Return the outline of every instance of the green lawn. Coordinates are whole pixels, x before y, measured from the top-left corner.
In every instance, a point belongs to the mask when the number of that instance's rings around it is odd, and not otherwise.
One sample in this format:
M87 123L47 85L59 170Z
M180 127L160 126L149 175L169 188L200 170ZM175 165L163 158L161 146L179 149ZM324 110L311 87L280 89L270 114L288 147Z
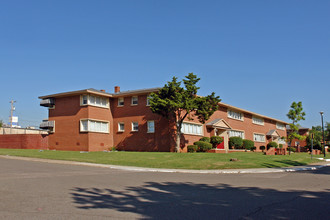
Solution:
M104 164L132 166L156 168L200 169L224 169L247 168L261 168L284 167L304 165L311 163L320 162L320 160L314 159L312 161L310 155L306 153L299 153L283 156L266 156L261 153L247 152L239 152L226 154L204 153L183 153L179 154L175 153L151 152L84 152L84 153L69 151L54 151L44 150L46 151L32 150L0 149L0 155L6 155L28 157L51 159L85 162ZM230 158L236 158L240 161L231 162ZM316 157L321 157L324 155L319 155Z

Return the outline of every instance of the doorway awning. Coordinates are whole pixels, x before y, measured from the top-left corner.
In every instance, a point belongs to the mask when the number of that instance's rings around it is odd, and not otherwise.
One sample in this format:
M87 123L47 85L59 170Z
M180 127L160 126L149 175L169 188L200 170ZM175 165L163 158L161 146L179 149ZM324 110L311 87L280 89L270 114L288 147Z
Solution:
M270 136L274 138L276 138L280 137L279 133L275 130L271 130L265 135Z
M230 125L223 119L219 118L220 119L216 119L206 124L206 127L211 128L215 128L219 130L230 130L232 129Z

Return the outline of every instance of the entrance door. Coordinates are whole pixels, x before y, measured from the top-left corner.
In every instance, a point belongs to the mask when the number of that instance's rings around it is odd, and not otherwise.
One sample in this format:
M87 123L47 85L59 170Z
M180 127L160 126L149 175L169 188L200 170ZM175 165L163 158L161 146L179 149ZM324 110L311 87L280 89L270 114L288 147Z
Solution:
M224 140L223 142L217 145L217 149L224 149ZM223 137L222 137L223 139L225 138Z

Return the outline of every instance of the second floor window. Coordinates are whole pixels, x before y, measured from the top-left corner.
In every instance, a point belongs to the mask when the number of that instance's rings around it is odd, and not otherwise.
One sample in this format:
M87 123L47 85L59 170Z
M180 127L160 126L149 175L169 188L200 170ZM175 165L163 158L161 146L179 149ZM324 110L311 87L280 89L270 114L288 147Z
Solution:
M237 112L232 110L228 110L228 118L236 119L238 120L242 120L243 122L243 114L241 112Z
M138 97L137 96L133 96L131 99L131 105L138 105Z
M122 97L118 98L118 106L124 106L124 99L125 98Z

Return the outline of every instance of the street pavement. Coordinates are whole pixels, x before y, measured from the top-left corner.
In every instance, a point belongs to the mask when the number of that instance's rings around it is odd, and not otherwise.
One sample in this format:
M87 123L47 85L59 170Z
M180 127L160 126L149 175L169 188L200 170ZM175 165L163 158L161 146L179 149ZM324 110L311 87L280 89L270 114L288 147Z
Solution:
M238 173L191 173L169 172L152 172L145 170L113 169L108 167L79 165L75 163L25 160L0 157L0 219L330 219L330 167L326 166L315 169L301 170L297 172Z

